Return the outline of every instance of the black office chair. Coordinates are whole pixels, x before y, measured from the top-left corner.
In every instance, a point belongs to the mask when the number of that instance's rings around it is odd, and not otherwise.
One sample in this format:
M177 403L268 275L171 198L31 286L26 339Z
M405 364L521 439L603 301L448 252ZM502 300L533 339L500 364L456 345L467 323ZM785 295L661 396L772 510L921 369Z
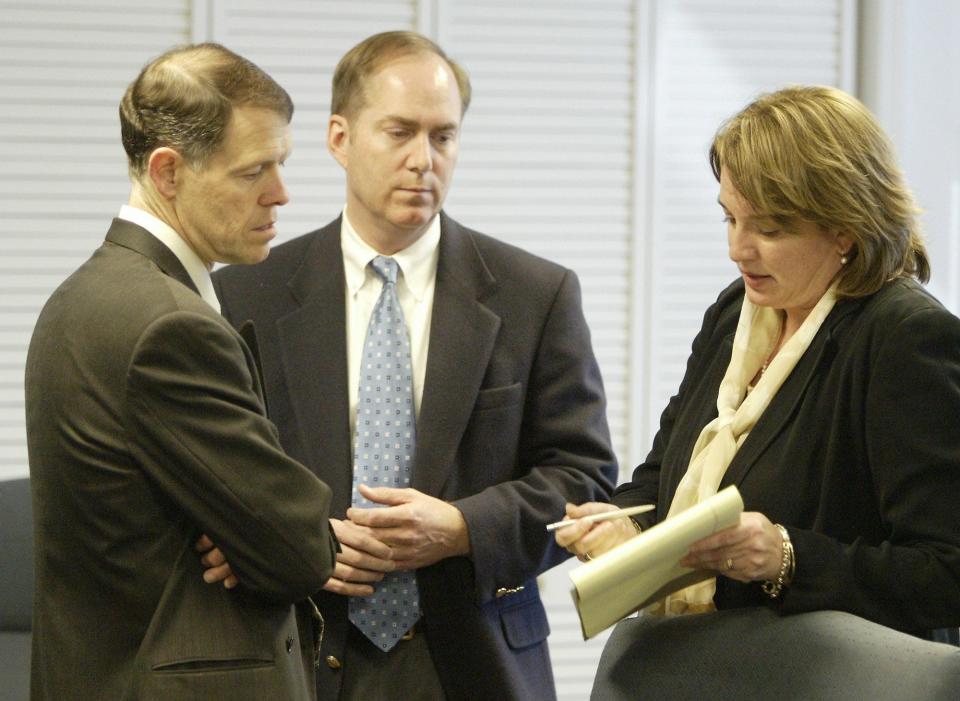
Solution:
M799 701L820 700L921 701L957 701L960 697L960 649L954 646L920 639L847 613L826 610L783 617L767 608L744 608L697 615L662 618L644 616L619 622L604 647L591 697L593 701L635 701L641 699L685 701L716 699Z
M31 625L34 580L33 567L32 509L29 479L0 481L0 701L26 701L29 696Z

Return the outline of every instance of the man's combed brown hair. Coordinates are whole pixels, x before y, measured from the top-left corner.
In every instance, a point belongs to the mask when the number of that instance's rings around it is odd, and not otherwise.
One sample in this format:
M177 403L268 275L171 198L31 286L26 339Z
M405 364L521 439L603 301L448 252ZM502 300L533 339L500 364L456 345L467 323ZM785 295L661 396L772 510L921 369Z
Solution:
M251 106L269 109L283 116L289 123L294 111L292 100L284 89L255 64L218 44L204 43L171 49L147 64L125 93L119 107L122 142L127 155L131 177L138 178L144 174L150 153L162 145L175 149L194 167L202 167L207 159L221 144L234 107Z
M468 74L461 66L447 56L445 52L434 42L418 33L407 31L391 31L377 34L367 38L348 51L339 62L334 72L332 88L331 113L351 118L365 105L365 82L389 62L402 57L426 53L437 55L449 65L457 83L461 100L461 117L466 113L471 97L471 86Z
M838 279L838 295L857 298L875 292L887 281L897 277L914 277L926 283L931 269L919 229L919 211L897 165L891 143L867 108L859 101L839 89L817 86L797 86L762 95L720 127L710 150L710 163L717 180L724 171L741 195L761 214L787 224L798 219L812 222L824 229L844 231L855 241Z

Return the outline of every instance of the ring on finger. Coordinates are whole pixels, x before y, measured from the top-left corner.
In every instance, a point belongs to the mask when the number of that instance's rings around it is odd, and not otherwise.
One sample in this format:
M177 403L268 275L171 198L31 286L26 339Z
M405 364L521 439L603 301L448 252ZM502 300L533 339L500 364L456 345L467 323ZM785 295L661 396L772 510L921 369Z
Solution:
M725 562L725 566L727 570L731 571L735 570L735 566L734 562L732 558L727 558Z

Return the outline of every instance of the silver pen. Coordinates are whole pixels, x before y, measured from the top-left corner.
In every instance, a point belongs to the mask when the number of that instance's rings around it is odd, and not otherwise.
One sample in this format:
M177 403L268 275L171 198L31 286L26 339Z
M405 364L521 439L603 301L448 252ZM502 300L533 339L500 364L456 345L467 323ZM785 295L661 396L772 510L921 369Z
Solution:
M633 515L647 512L655 509L655 505L647 504L611 511L607 511L582 517L575 519L564 520L548 524L545 530L552 531L579 523L591 523L624 517L628 517Z

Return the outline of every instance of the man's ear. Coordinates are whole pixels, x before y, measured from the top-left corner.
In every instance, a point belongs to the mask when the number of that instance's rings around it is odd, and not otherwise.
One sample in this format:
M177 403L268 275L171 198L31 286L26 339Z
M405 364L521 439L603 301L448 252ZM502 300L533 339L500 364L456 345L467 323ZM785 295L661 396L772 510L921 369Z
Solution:
M173 199L176 195L178 171L185 166L185 162L180 152L168 147L158 147L150 154L147 167L147 173L157 192L167 199Z
M346 169L348 162L349 132L349 124L347 119L343 115L333 114L330 118L328 124L327 144L328 150L341 166Z

